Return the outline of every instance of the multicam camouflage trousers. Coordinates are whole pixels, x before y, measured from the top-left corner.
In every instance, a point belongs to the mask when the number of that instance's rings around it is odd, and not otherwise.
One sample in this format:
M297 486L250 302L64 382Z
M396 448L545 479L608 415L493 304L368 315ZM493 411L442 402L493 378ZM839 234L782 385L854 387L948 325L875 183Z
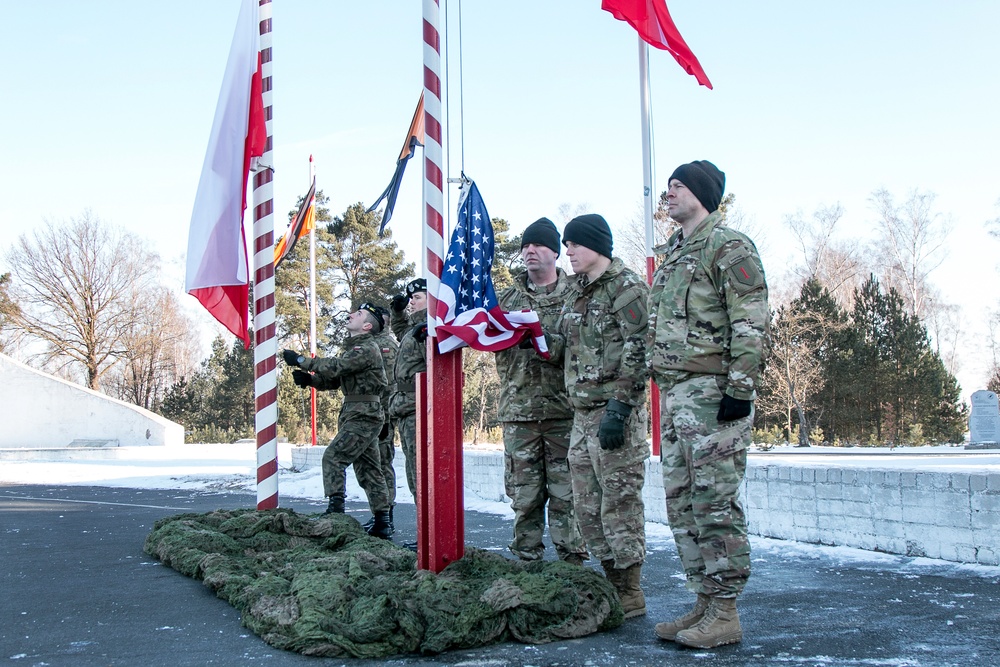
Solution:
M324 494L329 497L344 497L346 493L346 468L353 464L358 482L365 492L372 512L387 511L390 507L385 479L382 472L378 448L378 435L382 422L365 419L341 420L338 426L338 432L324 452L322 463Z
M739 489L744 477L753 416L729 422L718 422L717 415L723 392L725 376L684 374L674 386L661 386L661 406L662 468L668 518L690 591L718 597L736 597L743 589L750 574L750 550L744 511L739 498Z
M416 442L417 438L416 429L416 413L397 418L396 423L398 427L401 442L401 446L405 459L405 470L408 487L416 502L417 502L416 479Z
M514 538L508 549L523 560L540 560L543 556L544 546L542 538L546 520L546 502L550 537L559 559L564 559L572 553L587 558L586 549L574 516L571 477L567 458L572 422L569 418L525 422L503 422L505 475L504 480L506 493L512 500L511 506L514 512Z
M620 449L610 451L599 448L598 429L605 410L603 406L594 410L575 410L568 456L572 478L574 509L579 527L591 555L601 561L614 560L617 570L645 561L644 507L642 493L645 475L644 461L650 455L645 436L645 410L635 409L626 424L626 444Z
M396 495L396 474L393 464L395 453L395 444L394 444L396 425L396 420L392 419L387 419L388 428L386 437L379 437L378 446L381 466L387 489L389 502L390 506L394 506Z

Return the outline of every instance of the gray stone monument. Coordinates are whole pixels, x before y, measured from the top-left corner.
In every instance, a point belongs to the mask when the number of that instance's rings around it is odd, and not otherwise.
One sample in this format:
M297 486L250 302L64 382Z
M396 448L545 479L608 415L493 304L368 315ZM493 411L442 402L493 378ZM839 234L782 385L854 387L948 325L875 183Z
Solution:
M970 433L970 440L965 449L985 449L1000 448L1000 404L996 393L986 390L980 390L973 393L971 397L971 410L969 423Z

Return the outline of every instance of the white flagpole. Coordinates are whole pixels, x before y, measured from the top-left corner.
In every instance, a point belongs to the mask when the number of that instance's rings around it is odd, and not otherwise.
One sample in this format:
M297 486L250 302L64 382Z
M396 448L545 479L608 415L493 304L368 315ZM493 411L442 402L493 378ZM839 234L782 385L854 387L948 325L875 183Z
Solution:
M639 48L640 97L642 131L643 187L644 214L646 247L647 281L651 283L655 268L655 259L653 251L655 240L653 221L655 191L653 185L652 139L648 63L648 45L640 36L638 40ZM659 393L657 385L651 381L650 386L652 437L652 455L660 455L660 416Z
M312 205L313 226L310 232L310 285L309 289L310 297L310 352L312 357L316 357L317 351L317 308L316 285L316 243L315 239L316 231L316 199L314 194ZM311 445L317 446L317 391L315 387L310 387L310 395ZM310 189L315 183L316 175L315 164L311 154L309 159L310 173Z

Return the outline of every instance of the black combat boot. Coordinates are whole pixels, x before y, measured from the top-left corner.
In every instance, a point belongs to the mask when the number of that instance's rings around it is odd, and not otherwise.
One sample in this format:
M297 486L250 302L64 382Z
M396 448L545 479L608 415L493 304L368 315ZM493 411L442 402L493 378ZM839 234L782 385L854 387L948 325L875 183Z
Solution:
M393 527L389 517L389 511L374 512L374 522L371 528L366 531L368 535L384 539L390 539L393 532Z
M345 512L345 501L343 496L330 496L328 506L324 513L325 514L339 513L342 514Z
M366 533L370 531L374 525L375 519L374 515L362 526ZM393 513L394 505L392 505L389 510L389 514L390 534L394 533L393 517Z

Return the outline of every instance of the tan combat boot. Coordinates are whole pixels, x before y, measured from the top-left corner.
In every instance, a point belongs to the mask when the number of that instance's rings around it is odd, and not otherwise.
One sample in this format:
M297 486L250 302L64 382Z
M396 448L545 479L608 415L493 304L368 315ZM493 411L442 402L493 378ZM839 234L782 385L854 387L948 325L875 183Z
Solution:
M701 620L692 627L681 631L676 634L674 641L687 646L706 649L739 642L743 639L735 598L726 598L712 597L707 610Z
M623 588L619 591L619 595L626 619L632 618L646 614L646 606L643 592L640 585L641 581L641 573L642 563L636 563L624 570L623 584Z
M686 614L672 621L659 623L654 628L655 633L659 638L670 641L674 641L678 632L692 627L700 621L709 605L710 597L702 593L698 593L694 608Z
M614 560L604 560L602 564L607 578L613 585L619 597L626 619L646 614L646 609L643 591L640 586L641 570L641 564L635 564L626 569L616 569Z

